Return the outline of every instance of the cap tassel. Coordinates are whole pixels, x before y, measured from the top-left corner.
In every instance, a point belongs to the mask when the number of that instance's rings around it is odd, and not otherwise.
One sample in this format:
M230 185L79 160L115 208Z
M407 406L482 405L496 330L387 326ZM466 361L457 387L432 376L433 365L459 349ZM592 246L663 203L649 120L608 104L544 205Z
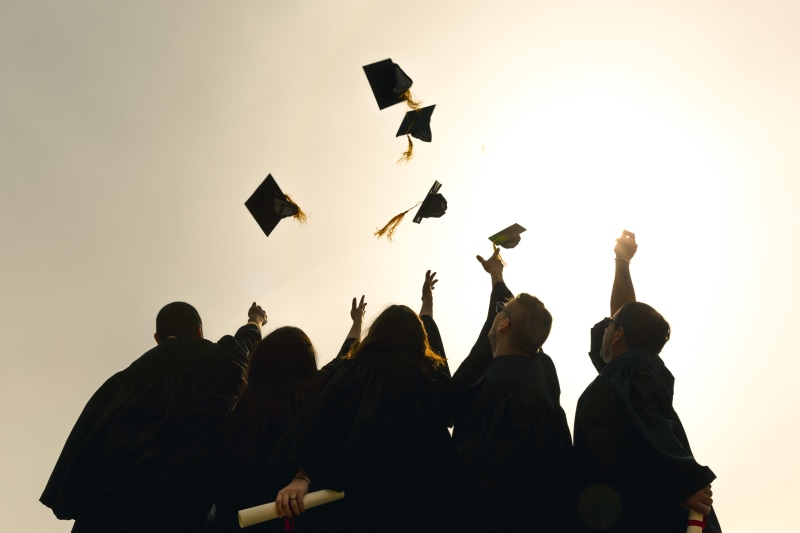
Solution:
M419 109L422 104L422 101L416 101L413 96L410 90L406 90L400 97L407 103L408 107L415 110Z
M413 143L410 134L407 134L408 142L408 147L407 149L398 160L397 163L403 162L407 162L411 160L413 156Z
M407 213L422 203L418 202L415 206L395 216L382 228L374 232L374 235L379 239L385 235L390 242L392 241L395 232Z
M297 213L292 216L301 223L307 223L307 216L305 212L294 202L288 194L284 194L286 200L295 207L297 208Z

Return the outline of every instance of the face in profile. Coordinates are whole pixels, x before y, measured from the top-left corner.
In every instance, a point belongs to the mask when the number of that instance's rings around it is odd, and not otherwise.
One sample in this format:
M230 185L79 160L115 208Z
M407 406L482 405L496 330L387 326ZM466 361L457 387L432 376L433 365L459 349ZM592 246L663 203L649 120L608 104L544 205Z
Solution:
M489 341L494 352L497 340L498 329L505 324L510 325L511 317L511 313L514 310L509 311L509 306L513 306L516 298L504 303L499 301L496 305L496 310L497 312L491 327L488 333Z

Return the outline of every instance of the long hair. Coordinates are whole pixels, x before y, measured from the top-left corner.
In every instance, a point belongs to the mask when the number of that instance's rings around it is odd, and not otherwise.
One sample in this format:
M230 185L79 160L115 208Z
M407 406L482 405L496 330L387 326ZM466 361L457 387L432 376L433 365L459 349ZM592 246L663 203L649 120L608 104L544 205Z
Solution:
M345 358L357 358L364 353L376 351L393 351L407 353L419 363L425 363L431 367L438 367L445 364L445 359L431 348L426 330L421 319L413 310L403 305L391 305L382 312L374 321L369 328L368 333L360 343L354 343Z
M249 362L243 374L238 401L235 408L241 417L252 419L263 409L273 409L277 406L279 411L285 411L284 417L291 417L298 410L308 392L307 384L317 370L316 352L308 336L298 327L286 326L274 330L261 341L250 355Z

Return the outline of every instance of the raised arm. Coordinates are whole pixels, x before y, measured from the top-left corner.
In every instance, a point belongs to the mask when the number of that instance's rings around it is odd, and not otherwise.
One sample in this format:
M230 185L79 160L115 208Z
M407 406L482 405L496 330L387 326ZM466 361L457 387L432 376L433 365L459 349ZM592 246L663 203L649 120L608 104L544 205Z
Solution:
M492 359L492 349L487 335L497 314L496 305L499 301L505 302L512 298L512 294L506 286L503 279L503 272L504 264L500 256L499 249L495 246L492 254L487 260L477 255L477 259L490 276L492 287L487 317L475 343L466 359L462 363L453 376L453 382L457 394L459 394L475 383L481 377L486 366Z
M347 335L346 339L354 339L358 342L361 338L363 321L366 307L365 297L363 294L358 305L357 303L357 299L353 297L350 314L352 321L352 325Z
M635 239L635 235L627 230L623 230L622 235L616 241L617 243L614 249L615 255L615 273L610 300L610 317L625 304L636 300L634 288L630 272L630 262L637 250L637 245Z
M363 322L366 306L365 297L363 294L359 303L355 297L352 300L350 315L352 320L352 325L335 359L326 365L322 370L327 372L337 364L341 359L345 355L349 352L352 345L361 340Z
M433 316L433 299L432 292L438 280L435 279L436 273L429 270L425 274L425 279L422 290L422 303L419 315L422 316Z

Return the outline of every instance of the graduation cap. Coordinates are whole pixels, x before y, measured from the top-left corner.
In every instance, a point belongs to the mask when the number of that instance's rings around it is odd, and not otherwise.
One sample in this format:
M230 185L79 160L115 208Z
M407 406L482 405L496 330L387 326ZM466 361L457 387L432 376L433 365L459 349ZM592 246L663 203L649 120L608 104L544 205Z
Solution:
M412 221L419 224L423 218L439 218L445 214L447 207L447 201L442 195L438 193L442 185L436 180L425 198L414 206L392 218L383 228L375 231L374 235L379 238L385 235L390 242L397 228L407 213L419 205L419 208Z
M413 109L418 108L420 104L414 101L409 90L413 82L398 65L389 59L363 66L363 68L380 110L405 101Z
M435 105L431 105L423 108L417 109L407 112L397 132L396 137L403 135L408 136L408 149L404 152L399 161L406 161L410 160L413 154L413 145L411 137L427 142L432 142L432 135L430 127L430 121Z
M516 223L489 237L489 240L492 241L494 245L509 249L509 248L513 248L519 243L521 238L520 234L527 229Z
M272 175L270 173L245 203L246 207L268 237L282 218L293 217L302 222L306 222L306 215L290 197L282 192Z

